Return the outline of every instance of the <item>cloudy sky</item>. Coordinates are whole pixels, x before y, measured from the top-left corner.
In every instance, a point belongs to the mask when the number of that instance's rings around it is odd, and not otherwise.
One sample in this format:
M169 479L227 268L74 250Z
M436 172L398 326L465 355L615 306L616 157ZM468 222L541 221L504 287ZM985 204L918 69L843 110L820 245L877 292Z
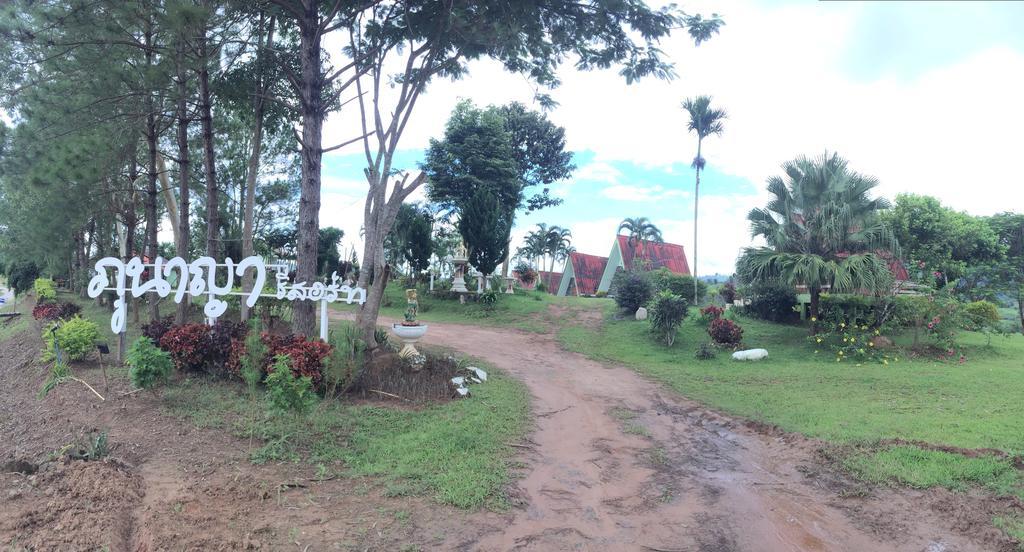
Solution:
M563 85L551 93L560 105L548 116L564 128L578 168L572 178L552 188L565 203L518 219L513 235L518 240L538 221L570 227L578 251L607 256L617 225L624 217L649 216L664 232L666 240L693 248L693 172L690 166L697 140L685 131L686 118L679 106L682 98L706 93L729 114L724 135L705 140L704 154L709 166L701 181L699 248L701 273L731 273L739 250L750 243L745 216L751 207L764 203L764 180L779 172L779 164L802 154L815 155L827 149L844 155L855 170L880 178L880 193L891 198L901 192L926 193L976 215L1024 208L1024 182L1019 168L1024 141L1024 3L871 3L767 2L732 0L725 2L683 2L688 13L720 13L727 23L720 35L696 49L682 32L662 45L676 64L679 78L671 82L650 80L629 86L614 71L585 73L566 68L560 72ZM506 74L493 63L479 61L462 81L433 83L418 105L402 142L398 165L414 170L430 137L441 137L448 114L459 98L470 98L480 106L517 100L531 105L534 89L522 77ZM359 150L352 148L326 154L321 224L344 228L346 249L357 245L365 190ZM337 114L325 125L325 146L353 137L353 121Z

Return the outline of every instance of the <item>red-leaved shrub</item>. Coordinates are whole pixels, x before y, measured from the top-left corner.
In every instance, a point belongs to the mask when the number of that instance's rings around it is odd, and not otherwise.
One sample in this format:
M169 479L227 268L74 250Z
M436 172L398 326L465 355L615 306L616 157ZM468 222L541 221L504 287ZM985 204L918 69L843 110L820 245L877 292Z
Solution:
M712 321L708 328L708 333L715 343L725 345L736 346L742 341L743 329L737 324L730 320L720 318Z
M160 341L160 348L168 352L171 356L178 370L189 372L199 371L205 368L209 358L210 346L209 329L205 324L189 323L170 328L163 336Z
M247 325L242 322L234 322L224 319L218 319L214 325L208 328L210 347L207 356L207 369L217 375L224 376L232 372L229 363L232 350L232 343L237 340L244 340L248 329Z
M290 359L290 366L294 374L300 376L309 376L315 389L320 390L323 382L323 365L332 350L332 346L317 339L307 339L303 336L294 334L284 335L275 335L267 333L261 333L261 339L267 347L267 353L264 359L263 372L267 374L277 355L288 355ZM240 377L241 371L241 359L246 355L245 342L245 336L244 332L231 340L224 367L227 373Z
M34 319L41 321L45 321L66 320L72 318L82 310L77 304L65 301L55 302L39 303L33 308L32 315Z
M708 306L700 309L701 321L705 324L710 324L710 322L721 318L721 317L724 312L723 308L712 305L708 305Z
M169 315L142 325L141 330L142 335L150 339L155 344L159 345L163 337L174 325L174 315Z

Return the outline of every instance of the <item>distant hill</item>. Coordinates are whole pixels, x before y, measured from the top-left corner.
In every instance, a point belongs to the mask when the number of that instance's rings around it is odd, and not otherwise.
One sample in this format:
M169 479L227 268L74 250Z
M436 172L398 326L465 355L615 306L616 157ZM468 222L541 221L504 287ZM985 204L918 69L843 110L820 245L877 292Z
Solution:
M698 276L700 280L711 284L720 283L724 283L732 276L727 274L721 274L717 273L712 275L704 275Z

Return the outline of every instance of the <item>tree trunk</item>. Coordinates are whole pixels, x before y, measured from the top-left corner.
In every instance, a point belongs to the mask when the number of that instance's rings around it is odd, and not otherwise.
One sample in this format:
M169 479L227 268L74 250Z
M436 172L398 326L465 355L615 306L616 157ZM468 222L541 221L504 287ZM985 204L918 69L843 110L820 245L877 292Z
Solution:
M209 87L209 72L208 47L205 27L199 38L198 50L200 65L198 72L199 109L204 153L204 166L206 185L206 209L207 221L206 254L215 259L219 259L219 200L216 173L212 123L212 111Z
M167 168L162 155L157 155L157 168L160 185L160 194L162 195L165 206L168 212L168 219L170 222L175 245L180 241L179 220L177 201L173 192L173 188L170 180L168 176L169 172Z
M144 204L146 223L144 241L144 255L148 257L150 263L154 262L158 251L158 231L159 225L157 203L157 148L158 134L155 104L153 94L146 94L146 108L147 114L145 135L147 144L147 183ZM145 56L147 68L152 68L154 55L152 48L153 38L153 31L152 22L147 20L144 38L146 49ZM159 317L159 296L152 293L148 297L150 321L156 321Z
M242 257L246 258L254 254L254 215L255 193L257 183L262 144L264 95L265 89L261 73L257 78L257 82L253 101L254 107L254 124L250 156L248 163L245 182L242 242ZM254 287L254 279L252 271L246 271L242 280L242 289L246 294ZM263 51L263 14L261 11L259 43L257 51L258 66L262 67ZM270 19L266 45L268 49L272 47L275 22L274 18ZM248 321L250 314L250 310L246 302L241 301L241 321Z
M552 254L551 259L548 280L548 292L557 295L558 290L551 289L553 284L553 272L555 261L555 256L556 255ZM563 269L563 277L565 271Z
M810 294L810 314L811 318L816 320L819 314L820 298L821 289L812 286L809 290ZM817 332L816 325L812 326L814 332Z
M702 140L698 135L698 147L696 165L696 173L694 203L694 239L692 275L695 283L694 288L694 305L698 305L698 288L697 284L698 272L698 211L701 161L701 154Z
M177 135L179 179L178 233L176 247L177 256L188 259L190 237L189 220L189 194L190 168L188 138L188 128L189 122L187 106L187 88L186 73L184 68L182 48L179 44L177 76L177 90L178 94L176 114L177 118ZM188 316L189 300L187 295L177 306L175 320L177 324L184 324Z
M302 128L300 149L301 159L301 174L299 216L297 234L296 282L304 282L309 285L316 281L321 177L323 110L321 106L323 82L318 10L319 2L307 2L300 8L303 12L303 19L299 21L301 74L300 79L300 97ZM295 301L293 305L293 332L307 336L316 336L315 304L309 301Z

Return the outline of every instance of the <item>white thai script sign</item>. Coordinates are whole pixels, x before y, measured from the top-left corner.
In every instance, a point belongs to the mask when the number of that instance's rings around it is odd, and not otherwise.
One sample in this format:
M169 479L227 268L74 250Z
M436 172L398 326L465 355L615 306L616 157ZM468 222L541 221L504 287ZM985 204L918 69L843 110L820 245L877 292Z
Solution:
M305 281L289 285L286 265L270 265L276 272L276 293L267 296L261 293L267 278L267 266L261 256L249 256L236 264L228 257L222 265L211 257L203 256L189 263L179 256L166 261L158 256L152 264L146 264L137 256L126 263L115 257L106 257L96 262L94 275L89 282L87 290L89 298L96 298L105 290L114 291L117 295L111 320L111 331L122 334L126 328L127 316L126 291L136 298L148 292L154 292L162 298L172 294L172 283L165 278L177 275L173 298L179 304L186 295L195 296L207 295L208 299L204 307L204 313L211 323L224 314L228 305L221 297L231 295L246 296L246 305L251 308L261 296L292 300L322 301L322 315L328 303L335 302L344 295L344 302L363 304L366 300L366 289L340 284L338 273L332 273L331 284L316 282L308 286ZM242 277L248 269L254 271L254 289L248 293L233 291L235 276ZM225 285L216 285L217 268L225 268ZM149 279L141 281L147 268L152 268ZM113 286L108 271L113 269Z

